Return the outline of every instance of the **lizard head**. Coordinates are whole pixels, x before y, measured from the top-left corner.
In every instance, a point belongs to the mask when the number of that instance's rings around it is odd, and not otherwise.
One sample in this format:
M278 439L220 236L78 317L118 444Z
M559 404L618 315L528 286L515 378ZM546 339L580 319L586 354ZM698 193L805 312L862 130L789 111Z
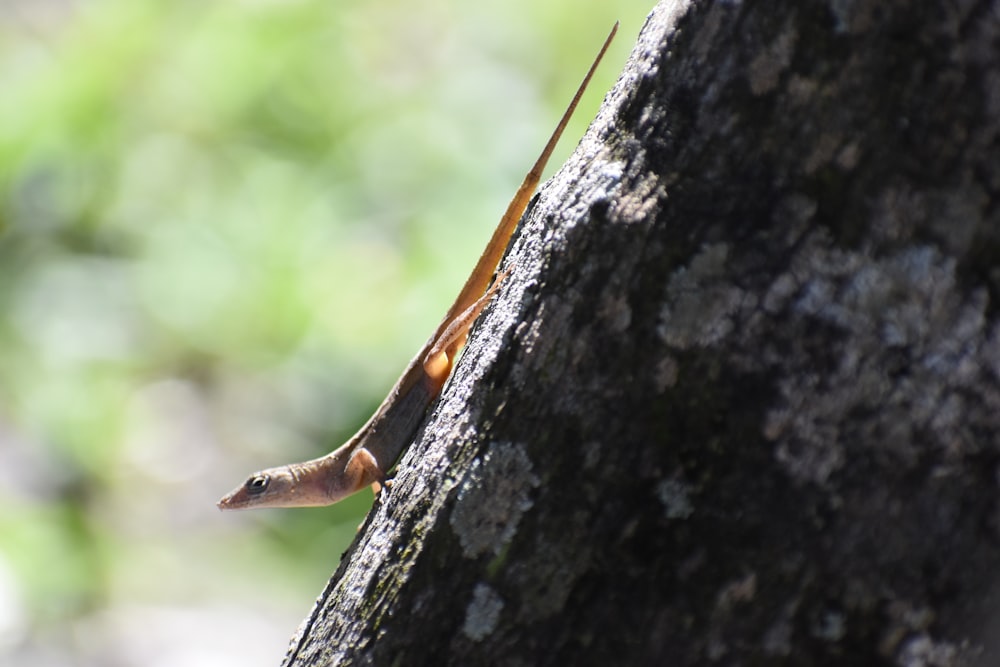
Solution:
M317 506L331 504L322 484L318 483L318 476L315 471L300 464L299 467L285 466L268 469L251 474L245 482L221 499L216 505L222 510L281 507L296 507Z
M251 474L242 484L220 500L216 505L222 510L265 508L323 506L333 504L370 484L384 481L384 475L374 457L365 448L358 448L349 443L343 447L322 458L264 470Z

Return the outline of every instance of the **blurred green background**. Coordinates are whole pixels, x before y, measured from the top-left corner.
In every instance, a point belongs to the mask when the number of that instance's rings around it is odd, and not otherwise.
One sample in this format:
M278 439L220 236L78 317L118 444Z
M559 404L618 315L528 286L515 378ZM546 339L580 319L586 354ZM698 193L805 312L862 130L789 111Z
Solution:
M623 2L410 0L284 1L5 0L0 8L0 665L276 665L372 502L367 492L331 508L221 514L214 502L253 470L320 455L339 445L368 417L454 297L512 193L543 144L615 18L623 27L555 157L555 167L569 154L620 70L653 0Z

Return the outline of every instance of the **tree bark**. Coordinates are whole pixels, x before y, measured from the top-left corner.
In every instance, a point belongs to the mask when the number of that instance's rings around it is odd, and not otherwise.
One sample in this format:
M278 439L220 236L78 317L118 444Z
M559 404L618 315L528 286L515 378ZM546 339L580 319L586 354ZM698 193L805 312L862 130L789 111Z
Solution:
M1000 79L997 5L985 0L833 0L813 3L769 2L663 2L652 12L625 70L571 160L535 199L508 253L514 272L476 328L451 381L401 464L392 492L372 513L289 650L285 665L502 665L1000 665L1000 330L997 305L1000 286Z

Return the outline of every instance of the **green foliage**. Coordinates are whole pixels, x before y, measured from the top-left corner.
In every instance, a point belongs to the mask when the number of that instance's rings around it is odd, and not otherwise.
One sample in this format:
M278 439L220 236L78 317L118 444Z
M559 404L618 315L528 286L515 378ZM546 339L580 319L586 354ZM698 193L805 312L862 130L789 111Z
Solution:
M371 502L367 495L330 509L219 516L213 501L255 469L321 454L336 446L363 422L443 312L615 17L626 23L555 163L569 152L619 70L650 3L582 11L578 3L446 3L269 1L211 2L103 0L76 4L19 2L0 26L0 406L0 570L11 570L31 625L65 623L119 603L192 604L223 598L236 605L253 597L227 586L284 592L290 619L303 615ZM0 626L0 663L7 646Z

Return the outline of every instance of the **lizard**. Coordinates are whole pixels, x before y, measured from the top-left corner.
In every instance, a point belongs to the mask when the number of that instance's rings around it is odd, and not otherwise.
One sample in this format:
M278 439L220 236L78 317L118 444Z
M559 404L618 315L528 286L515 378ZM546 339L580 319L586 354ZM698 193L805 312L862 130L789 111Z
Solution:
M377 497L386 483L386 474L415 435L430 405L440 393L476 319L510 273L509 267L491 280L505 253L511 237L537 186L549 158L618 28L616 22L545 146L514 195L481 256L456 299L433 334L412 360L372 417L345 443L327 455L307 461L267 469L251 474L246 481L220 500L217 505L222 510L282 507L302 507L331 505L370 485Z

